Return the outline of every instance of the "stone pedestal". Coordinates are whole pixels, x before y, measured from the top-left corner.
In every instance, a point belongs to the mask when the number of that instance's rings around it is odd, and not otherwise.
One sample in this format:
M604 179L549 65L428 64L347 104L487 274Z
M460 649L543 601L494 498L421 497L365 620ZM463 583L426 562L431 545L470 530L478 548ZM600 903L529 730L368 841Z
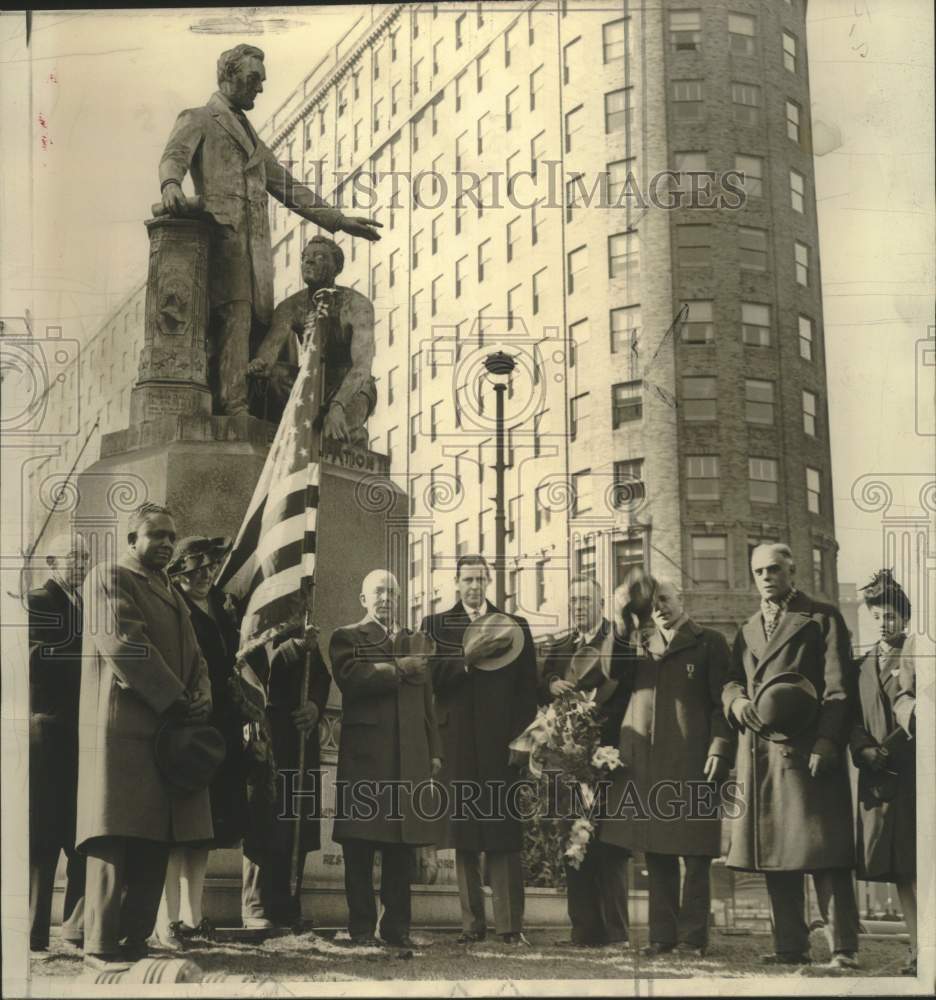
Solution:
M207 383L208 265L210 223L198 218L166 218L146 221L150 244L150 256L145 308L145 333L137 383L131 391L130 416L131 426L170 415L211 414L211 394Z

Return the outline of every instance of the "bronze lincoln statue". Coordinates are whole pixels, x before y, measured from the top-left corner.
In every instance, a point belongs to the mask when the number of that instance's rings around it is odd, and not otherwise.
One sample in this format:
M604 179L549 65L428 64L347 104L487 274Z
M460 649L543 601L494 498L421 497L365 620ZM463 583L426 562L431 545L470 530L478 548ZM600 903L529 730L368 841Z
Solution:
M261 341L273 314L273 277L271 240L268 217L268 193L294 212L332 233L341 231L373 241L379 239L376 220L345 217L340 210L328 206L317 194L291 176L257 135L244 113L252 108L265 80L264 53L254 46L241 44L219 56L217 74L219 89L203 107L181 111L166 145L159 166L163 206L170 215L187 215L188 207L180 182L190 172L197 196L203 200L205 212L213 218L209 263L209 300L208 369L215 414L234 415L247 412L247 370L252 347Z

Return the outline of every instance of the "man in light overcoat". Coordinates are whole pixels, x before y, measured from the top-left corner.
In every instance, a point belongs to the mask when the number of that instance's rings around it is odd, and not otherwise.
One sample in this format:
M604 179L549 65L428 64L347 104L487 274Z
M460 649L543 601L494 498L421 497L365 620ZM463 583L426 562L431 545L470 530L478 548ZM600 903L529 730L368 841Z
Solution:
M735 869L764 872L773 917L774 953L763 957L766 964L804 964L809 962L809 931L804 918L804 875L811 872L819 896L830 901L829 933L834 946L830 968L857 968L858 914L852 873L855 864L853 816L846 750L856 702L847 626L838 610L795 589L795 566L790 548L783 544L765 544L753 549L750 566L761 597L761 610L744 623L736 638L722 701L727 719L741 731L737 770L741 809L731 824L731 843L727 864ZM788 672L802 675L812 686L819 701L815 719L792 738L784 741L764 738L765 728L754 704L758 689L777 674Z
M153 741L163 719L173 718L205 721L211 712L210 680L184 600L170 584L165 569L172 557L176 534L173 518L165 508L147 503L129 519L128 550L115 564L97 563L86 578L79 720L78 803L76 845L87 857L84 942L86 963L94 968L120 968L143 956L157 917L170 845L210 839L213 834L208 791L176 792L157 767Z

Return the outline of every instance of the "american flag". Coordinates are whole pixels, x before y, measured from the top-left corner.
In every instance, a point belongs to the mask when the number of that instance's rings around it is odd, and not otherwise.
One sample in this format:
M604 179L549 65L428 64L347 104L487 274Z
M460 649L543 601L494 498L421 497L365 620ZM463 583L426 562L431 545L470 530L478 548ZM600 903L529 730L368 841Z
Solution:
M316 558L316 534L320 477L320 433L315 424L322 398L321 358L316 311L310 311L301 350L299 371L234 546L216 581L245 610L241 626L239 657L274 638L289 626L303 621L311 594Z

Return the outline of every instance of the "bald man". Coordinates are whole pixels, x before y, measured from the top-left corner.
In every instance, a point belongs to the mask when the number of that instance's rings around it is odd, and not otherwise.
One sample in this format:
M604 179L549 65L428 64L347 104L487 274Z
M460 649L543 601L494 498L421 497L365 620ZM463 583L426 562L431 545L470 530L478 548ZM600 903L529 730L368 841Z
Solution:
M721 695L731 657L727 641L718 631L697 625L686 613L679 588L671 581L659 580L653 588L653 605L661 648L649 641L646 655L637 658L631 698L620 729L621 770L615 773L609 804L609 815L615 816L626 788L635 788L646 815L610 819L602 825L601 838L612 845L644 852L649 876L649 943L643 953L651 957L683 947L701 958L709 943L710 861L721 853L718 783L727 778L734 757L735 737L722 712ZM686 874L680 891L680 858Z
M56 537L47 547L46 564L50 574L44 585L28 592L30 716L29 831L30 863L30 948L36 958L47 956L55 871L61 851L65 851L67 862L62 939L78 947L82 946L86 859L75 851L78 751L78 714L81 677L82 611L81 587L88 567L88 551L82 536L69 534Z
M425 789L441 768L442 748L436 720L428 658L434 644L424 636L423 655L394 655L399 634L414 635L398 625L399 586L393 574L382 569L370 572L361 585L360 601L366 615L357 623L334 631L329 650L336 683L342 692L342 720L336 784L336 816L332 836L343 848L350 937L354 944L374 944L378 914L373 891L373 862L378 850L382 858L380 897L384 910L379 929L381 940L396 947L412 947L410 886L415 864L415 847L433 844L432 801L410 791L420 786ZM410 641L415 651L421 640Z
M845 753L856 703L855 677L851 666L848 630L836 607L816 601L796 588L794 555L786 544L757 545L751 556L751 571L761 598L761 609L745 622L737 634L727 681L722 697L726 717L741 732L737 776L742 807L731 825L731 845L727 861L728 867L764 873L772 912L775 951L762 959L768 966L809 964L809 930L804 918L804 873L811 873L820 899L829 916L827 929L833 952L829 965L832 970L858 968L858 915L853 879L855 838L849 778ZM785 671L801 674L813 685L819 702L815 721L790 739L769 739L753 702L760 686Z

